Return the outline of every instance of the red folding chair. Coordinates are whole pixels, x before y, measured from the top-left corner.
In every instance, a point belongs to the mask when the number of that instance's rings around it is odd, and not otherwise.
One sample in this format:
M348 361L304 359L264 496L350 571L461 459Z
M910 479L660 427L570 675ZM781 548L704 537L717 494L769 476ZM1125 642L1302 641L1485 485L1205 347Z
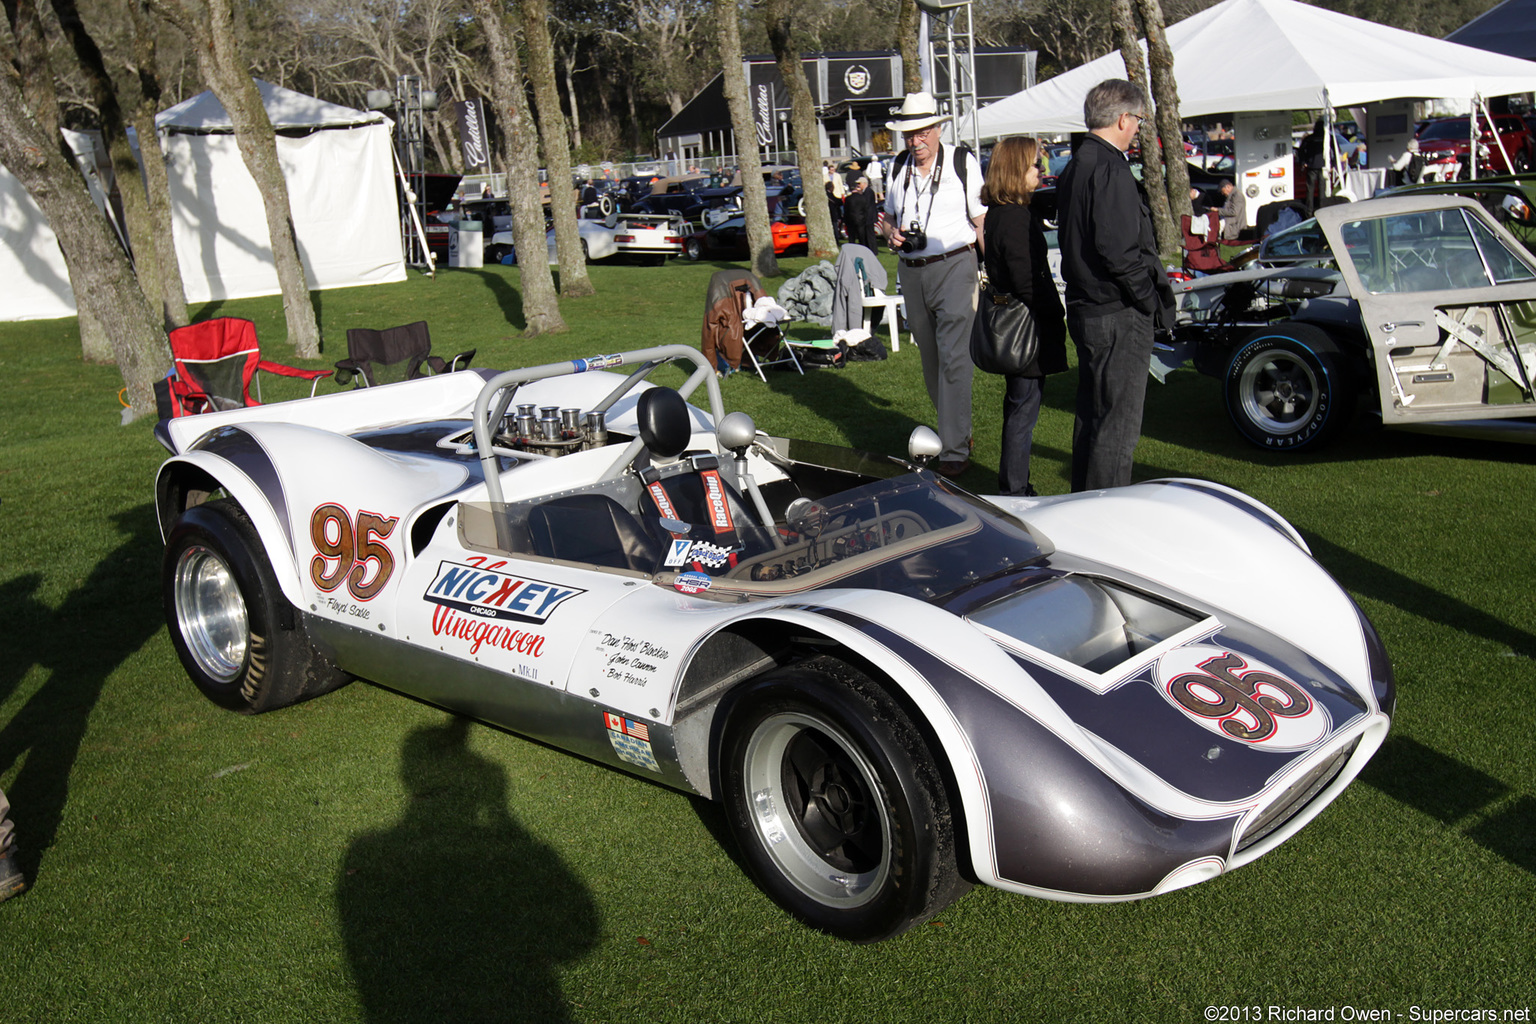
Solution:
M256 375L260 371L312 381L311 398L315 394L320 380L331 375L332 370L308 370L276 363L261 358L254 324L249 320L227 317L208 320L172 330L169 334L174 363L174 373L169 379L173 417L261 404L260 382ZM256 399L251 397L251 383L256 382Z
M1207 232L1203 235L1191 231L1192 219L1191 215L1180 215L1183 255L1183 268L1187 274L1211 274L1225 272L1236 269L1221 256L1219 245L1220 235L1220 218L1217 212L1211 211L1201 217L1207 223Z

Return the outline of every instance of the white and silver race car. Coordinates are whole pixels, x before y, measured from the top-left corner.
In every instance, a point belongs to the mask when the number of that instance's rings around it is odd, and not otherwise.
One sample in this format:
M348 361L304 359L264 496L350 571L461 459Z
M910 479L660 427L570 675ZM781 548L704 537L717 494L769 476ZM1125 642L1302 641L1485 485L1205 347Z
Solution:
M715 374L696 350L676 345L510 371L467 371L305 400L164 421L156 431L171 455L157 474L157 506L165 540L163 598L174 646L193 681L215 703L248 713L280 708L359 677L664 784L721 801L757 883L805 923L853 941L881 940L933 915L975 882L1062 901L1115 901L1153 896L1219 876L1286 841L1341 793L1384 741L1396 697L1389 662L1371 625L1288 524L1265 506L1218 484L1176 479L1053 499L977 498L925 468L938 437L918 427L904 461L766 435L743 413L724 414ZM667 362L689 371L680 390L645 379ZM1256 581L1286 579L1283 595Z

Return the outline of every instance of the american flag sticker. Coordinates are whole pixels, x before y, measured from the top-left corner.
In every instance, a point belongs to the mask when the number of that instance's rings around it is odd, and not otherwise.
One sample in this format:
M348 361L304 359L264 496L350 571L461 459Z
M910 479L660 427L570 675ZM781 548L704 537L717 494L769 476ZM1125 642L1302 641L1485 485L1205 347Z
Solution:
M649 739L649 728L642 723L611 713L603 713L609 740L618 757L625 762L660 773L661 768L654 755Z

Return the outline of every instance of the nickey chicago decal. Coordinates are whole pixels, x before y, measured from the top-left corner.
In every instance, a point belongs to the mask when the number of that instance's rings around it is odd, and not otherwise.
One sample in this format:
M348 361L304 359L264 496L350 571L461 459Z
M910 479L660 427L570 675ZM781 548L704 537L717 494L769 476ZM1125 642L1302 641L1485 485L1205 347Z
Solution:
M558 607L572 597L585 593L582 589L556 586L550 583L471 565L442 561L436 576L423 597L428 601L480 617L543 624Z
M1328 711L1301 686L1260 661L1213 646L1193 645L1173 650L1159 660L1156 671L1157 684L1163 695L1186 715L1207 730L1266 750L1291 751L1308 748L1329 734L1332 725Z

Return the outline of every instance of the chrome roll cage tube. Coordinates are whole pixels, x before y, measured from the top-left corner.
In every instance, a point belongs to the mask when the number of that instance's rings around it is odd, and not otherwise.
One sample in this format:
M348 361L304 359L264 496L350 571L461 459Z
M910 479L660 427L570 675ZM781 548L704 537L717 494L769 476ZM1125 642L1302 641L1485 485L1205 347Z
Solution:
M660 364L675 360L691 362L696 368L678 392L686 399L702 384L707 388L710 414L715 424L719 424L724 414L719 384L712 367L697 348L680 345L655 347L510 370L493 377L482 387L475 401L473 425L475 449L480 459L489 502L496 507L505 503L496 453L493 449L494 424L500 423L520 384L564 375L632 366L632 371L612 392L590 411L606 412ZM637 437L626 448L623 454L604 475L605 480L620 476L639 453L644 443Z

